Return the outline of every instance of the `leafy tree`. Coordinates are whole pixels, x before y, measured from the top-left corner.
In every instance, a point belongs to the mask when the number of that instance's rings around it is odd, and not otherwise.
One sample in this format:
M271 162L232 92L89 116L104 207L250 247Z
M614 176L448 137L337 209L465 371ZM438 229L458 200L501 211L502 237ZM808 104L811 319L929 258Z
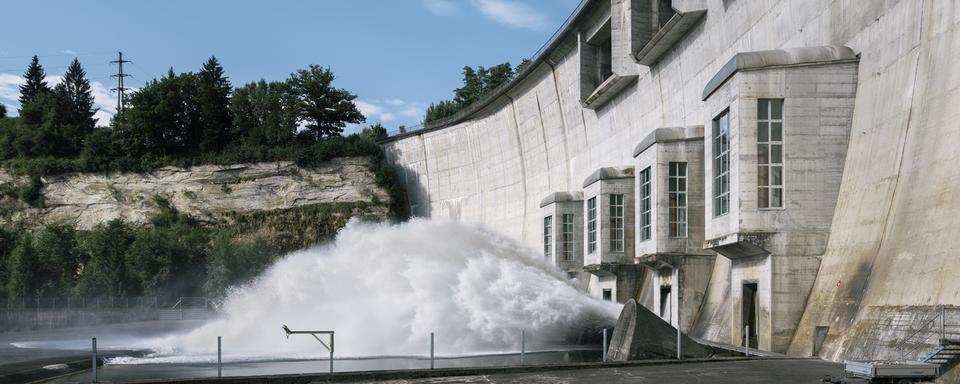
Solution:
M193 220L179 213L165 198L158 197L154 199L161 211L150 219L153 226L139 232L125 255L126 267L131 275L135 276L139 281L144 293L156 294L165 293L174 296L189 296L200 292L203 281L205 245L208 241L206 232Z
M79 296L88 297L99 295L105 295L111 297L123 297L138 290L138 283L128 271L126 265L126 258L127 252L134 240L134 232L120 220L113 220L106 223L98 225L83 237L79 245L80 250L85 256L86 262L79 277L75 291Z
M19 238L10 256L8 269L9 277L7 284L8 294L13 298L24 298L38 296L61 296L68 293L73 284L79 264L79 260L75 252L75 232L72 227L60 225L48 225L30 235Z
M296 132L298 114L297 109L298 99L292 92L291 87L285 82L268 82L262 80L246 85L235 90L232 97L231 108L234 120L234 136L241 137L245 144L283 145L291 143Z
M308 69L302 69L292 74L288 81L298 98L298 108L300 120L306 123L306 128L315 135L318 140L323 137L329 137L341 134L346 124L364 122L365 118L353 102L357 97L345 89L332 87L334 76L330 69L311 64Z
M375 140L386 137L387 135L387 131L385 127L380 123L376 123L367 127L362 130L361 134L368 138L368 139Z
M6 106L2 104L0 104L0 119L2 119L6 117L7 109L6 111Z
M21 105L25 105L39 95L44 93L51 92L45 80L45 73L41 65L40 65L38 57L34 55L28 68L24 74L25 83L20 86L20 96L19 100Z
M429 123L455 114L470 105L480 100L497 88L515 78L517 73L530 61L525 59L515 70L509 62L499 64L489 68L481 66L475 68L468 66L463 67L463 85L454 90L454 97L452 101L446 100L431 104L426 111L424 122Z
M220 149L225 146L230 139L229 134L232 121L230 114L230 95L232 87L224 72L223 68L214 56L211 56L197 75L197 86L196 101L199 123L201 127L199 140L200 150L206 152Z
M126 152L140 155L149 154L163 156L183 155L188 153L198 145L197 140L201 135L197 106L194 102L197 88L196 75L189 73L175 74L171 68L167 75L161 79L148 82L145 87L131 95L129 99L129 107L120 114L116 122Z
M224 297L229 287L245 283L250 279L261 274L274 261L275 251L261 240L246 242L234 241L225 233L220 233L213 240L211 248L207 256L206 268L207 272L203 288L206 295L210 297Z
M435 121L445 117L451 116L457 113L461 109L460 105L453 101L449 100L443 100L437 103L432 104L427 108L424 121L427 123Z

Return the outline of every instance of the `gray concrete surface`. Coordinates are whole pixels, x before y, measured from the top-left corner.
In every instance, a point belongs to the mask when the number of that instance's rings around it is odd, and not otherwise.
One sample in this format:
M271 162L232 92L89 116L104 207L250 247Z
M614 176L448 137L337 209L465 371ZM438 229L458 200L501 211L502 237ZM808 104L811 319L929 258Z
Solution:
M841 376L843 367L839 364L815 360L805 360L744 361L715 362L656 365L537 372L533 373L516 373L379 381L379 383L404 384L478 383L493 384L604 383L616 384L625 383L652 383L673 384L696 383L727 384L771 383L822 383L821 379L826 375ZM866 382L861 380L850 380L850 384Z
M783 315L763 320L771 336L764 345L796 355L810 355L815 327L830 327L821 355L833 360L897 356L898 341L912 325L924 322L935 305L960 305L960 263L955 262L960 242L960 198L960 160L957 106L960 102L960 9L953 0L901 0L879 1L819 0L741 1L673 0L674 8L682 12L706 9L706 14L649 66L633 63L638 79L597 109L582 108L581 40L612 14L618 31L614 42L615 58L623 58L623 34L650 15L608 9L643 2L590 0L585 11L524 77L483 108L445 128L412 133L385 144L390 161L401 166L415 214L480 222L536 246L542 241L539 200L553 191L578 191L580 181L596 168L632 164L632 149L657 127L708 125L715 110L701 99L706 85L737 53L831 45L848 46L859 56L848 147L840 178L835 210L815 213L831 228L825 239L822 224L808 238L797 237L794 246L809 241L823 250L822 256L787 257L744 268L734 279L752 278L748 274L786 277L775 282L766 301L782 303ZM734 299L739 284L731 284L732 261L718 256L704 297L705 303L691 329L696 337L739 344L739 311ZM825 114L804 122L829 132L837 123L835 116ZM638 30L628 46L643 47L652 35ZM803 87L828 91L837 84L825 82ZM617 72L634 74L627 63L616 61ZM799 207L786 206L783 216L798 214ZM755 84L754 90L767 90L770 84ZM793 164L804 164L803 153ZM789 275L805 275L794 282Z

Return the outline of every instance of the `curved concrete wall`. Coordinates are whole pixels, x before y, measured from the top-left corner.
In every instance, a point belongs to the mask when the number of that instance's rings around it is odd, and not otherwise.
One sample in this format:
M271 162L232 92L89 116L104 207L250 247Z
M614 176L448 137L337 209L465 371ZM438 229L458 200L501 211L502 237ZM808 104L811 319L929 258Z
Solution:
M631 165L633 147L657 127L710 125L701 95L710 78L737 52L825 45L846 45L861 55L854 115L842 184L829 241L816 282L790 350L794 354L810 354L813 326L831 326L823 355L836 359L886 352L880 345L903 334L875 331L895 307L919 320L929 315L932 304L960 305L960 264L953 250L960 248L960 221L953 218L960 210L960 150L960 66L959 5L947 0L854 1L848 0L784 0L778 1L706 0L706 16L650 68L636 64L639 79L597 110L580 107L580 66L575 32L547 55L548 60L492 104L463 122L445 128L412 134L384 143L390 160L403 168L416 215L443 216L484 223L536 246L540 236L538 203L553 191L579 190L584 177L599 167ZM730 263L717 262L707 297L708 302L694 330L703 336L722 339L728 331L711 323L729 321L723 296ZM590 7L607 7L602 0L588 3ZM681 5L697 1L674 1Z

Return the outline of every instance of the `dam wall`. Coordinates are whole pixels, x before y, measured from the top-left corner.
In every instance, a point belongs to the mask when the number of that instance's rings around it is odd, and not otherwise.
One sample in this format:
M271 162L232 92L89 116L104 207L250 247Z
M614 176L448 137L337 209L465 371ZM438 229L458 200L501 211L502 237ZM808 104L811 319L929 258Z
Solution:
M848 142L840 180L831 225L822 254L812 257L803 268L817 273L797 279L814 282L794 297L803 312L788 333L769 336L782 340L780 350L798 355L818 354L829 359L893 357L907 336L937 313L936 306L960 304L960 264L954 250L960 248L960 193L960 91L960 4L944 0L861 1L857 0L789 0L771 1L715 0L671 1L676 15L653 37L646 37L629 15L651 16L642 0L587 0L549 46L519 77L469 113L383 141L389 161L401 168L413 214L426 217L447 217L481 223L539 248L543 241L540 201L553 192L582 190L584 179L599 168L634 165L633 148L660 127L704 126L707 148L715 112L704 99L705 86L739 53L827 46L849 47L858 58L855 95L848 123ZM695 336L737 345L740 311L731 295L731 273L737 261L719 255L710 274L698 317L688 330ZM595 68L583 63L592 39L608 17L614 55L609 89L584 81ZM822 349L813 351L816 327L826 331ZM826 127L828 115L815 112L807 117ZM640 47L623 43L641 36ZM761 283L760 290L779 290ZM802 154L786 161L796 161L803 161ZM783 209L790 215L789 199Z

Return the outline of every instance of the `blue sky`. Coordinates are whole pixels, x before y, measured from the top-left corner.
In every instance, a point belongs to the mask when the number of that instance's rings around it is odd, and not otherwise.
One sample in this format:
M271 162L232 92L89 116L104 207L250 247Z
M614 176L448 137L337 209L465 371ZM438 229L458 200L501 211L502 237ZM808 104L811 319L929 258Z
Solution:
M514 64L536 53L576 7L581 0L281 0L265 1L229 0L79 1L76 0L4 1L4 14L0 19L0 103L7 105L8 114L16 114L20 78L32 54L38 54L49 76L61 75L71 59L79 57L93 83L102 121L110 118L115 107L114 80L109 76L117 70L110 62L119 50L132 62L124 69L134 77L125 84L134 88L174 67L175 72L196 71L210 54L218 57L235 87L258 79L283 80L293 71L313 63L331 67L337 77L335 85L354 91L369 122L382 122L391 130L401 124L412 126L421 121L423 110L429 103L450 97L453 89L459 85L463 65L494 65L507 60Z

